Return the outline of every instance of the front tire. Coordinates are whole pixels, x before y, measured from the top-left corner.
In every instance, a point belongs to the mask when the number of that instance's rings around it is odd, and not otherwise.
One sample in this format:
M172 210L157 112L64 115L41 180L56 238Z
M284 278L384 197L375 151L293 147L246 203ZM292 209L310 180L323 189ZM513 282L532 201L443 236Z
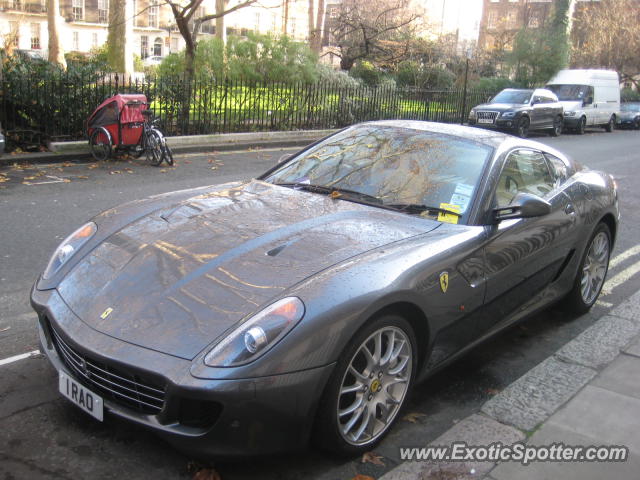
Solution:
M163 160L162 139L160 135L157 131L153 130L149 130L146 135L145 140L145 152L147 161L153 166L159 166Z
M417 366L417 349L415 335L411 326L404 318L394 314L384 314L371 321L354 336L340 357L325 389L316 421L314 439L321 448L341 454L355 455L370 451L390 429L402 408L412 387Z
M578 124L578 125L575 130L578 135L582 135L585 133L586 123L586 118L582 116Z
M569 310L579 314L587 312L596 302L604 284L608 268L611 250L611 233L608 226L601 221L597 226L592 234L582 257L580 265L572 289L564 301Z
M522 117L519 121L517 126L516 129L516 135L521 138L527 138L529 131L530 122L529 118L525 117Z

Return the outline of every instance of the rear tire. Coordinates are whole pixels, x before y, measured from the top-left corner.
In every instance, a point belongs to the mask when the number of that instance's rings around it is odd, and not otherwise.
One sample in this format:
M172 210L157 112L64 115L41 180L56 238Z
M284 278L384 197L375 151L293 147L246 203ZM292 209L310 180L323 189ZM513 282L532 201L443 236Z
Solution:
M563 119L561 116L557 116L554 120L553 128L551 130L551 136L556 137L560 136L562 134L563 124Z
M615 127L615 116L612 115L609 120L607 124L604 127L605 131L610 133L613 132L613 131Z
M403 317L393 314L385 314L371 320L352 338L341 355L325 388L315 422L314 441L323 449L345 455L358 455L371 450L390 430L409 395L416 374L418 353L415 334L410 324Z
M91 154L96 161L103 161L109 158L112 152L111 137L108 131L103 127L97 127L92 133L89 141Z
M162 143L162 139L159 133L155 130L151 130L147 132L145 139L145 152L147 161L153 166L158 166L162 163L163 157Z
M564 300L565 307L572 312L579 314L587 312L598 299L605 281L608 268L611 250L611 232L605 223L601 222L595 228L583 253L572 289Z

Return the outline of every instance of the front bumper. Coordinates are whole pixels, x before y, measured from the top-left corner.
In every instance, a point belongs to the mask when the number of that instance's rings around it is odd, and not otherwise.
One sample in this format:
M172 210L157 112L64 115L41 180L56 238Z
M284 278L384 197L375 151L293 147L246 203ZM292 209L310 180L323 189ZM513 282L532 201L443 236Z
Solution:
M233 380L199 379L189 374L192 362L130 344L98 332L84 323L70 310L56 290L39 291L34 287L31 294L31 303L39 317L38 327L42 349L56 369L64 371L94 392L103 395L106 414L113 414L149 428L181 450L197 456L235 457L268 454L301 449L307 445L313 425L317 404L334 365L274 376ZM164 389L164 401L159 411L152 413L123 402L117 397L111 398L74 372L65 358L55 335L76 352L117 372L129 372L136 378L145 378Z
M577 128L583 116L579 115L575 115L577 116L564 116L564 126L570 128Z
M635 128L636 124L636 119L634 118L628 118L620 119L620 117L619 116L615 125L619 128Z
M494 130L509 131L516 129L518 117L514 117L512 118L502 119L497 117L493 123L478 123L477 120L469 119L468 124L472 126Z

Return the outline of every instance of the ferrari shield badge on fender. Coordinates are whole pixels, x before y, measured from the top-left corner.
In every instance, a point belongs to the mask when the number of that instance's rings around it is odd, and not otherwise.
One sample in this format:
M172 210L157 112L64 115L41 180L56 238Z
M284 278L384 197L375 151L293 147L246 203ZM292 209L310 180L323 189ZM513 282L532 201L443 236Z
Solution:
M113 308L110 307L106 309L105 310L100 316L101 319L104 320L112 313L113 309ZM442 278L441 280L441 285L442 283Z
M445 271L441 273L439 278L440 282L440 286L443 293L446 293L449 283L449 276L447 271Z

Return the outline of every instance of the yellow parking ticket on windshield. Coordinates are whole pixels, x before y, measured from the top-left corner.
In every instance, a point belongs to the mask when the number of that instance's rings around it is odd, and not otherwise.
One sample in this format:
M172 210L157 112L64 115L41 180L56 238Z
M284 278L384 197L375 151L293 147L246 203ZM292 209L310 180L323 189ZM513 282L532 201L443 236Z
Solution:
M437 220L443 222L457 224L460 216L454 214L450 214L443 212L439 212ZM462 208L458 205L446 203L441 203L439 208L453 212L460 213Z

